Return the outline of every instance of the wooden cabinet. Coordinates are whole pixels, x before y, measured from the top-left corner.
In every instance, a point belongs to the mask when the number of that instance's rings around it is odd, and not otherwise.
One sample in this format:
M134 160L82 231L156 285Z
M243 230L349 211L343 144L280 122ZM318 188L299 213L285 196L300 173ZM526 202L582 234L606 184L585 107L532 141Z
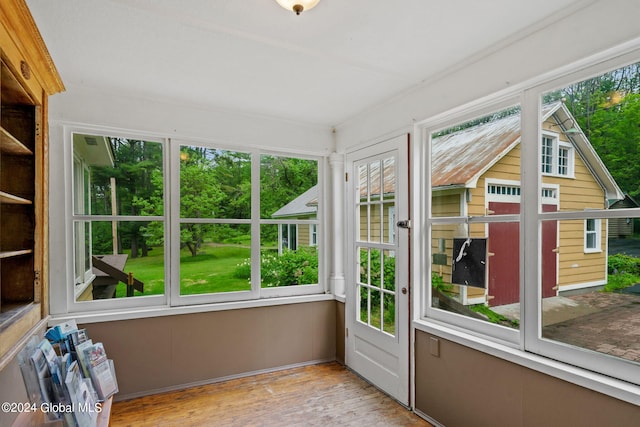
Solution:
M47 280L48 232L47 219L48 207L48 169L47 96L64 90L63 85L43 42L24 0L3 0L0 4L0 369L19 349L19 344L36 327L45 320L48 313L48 284Z

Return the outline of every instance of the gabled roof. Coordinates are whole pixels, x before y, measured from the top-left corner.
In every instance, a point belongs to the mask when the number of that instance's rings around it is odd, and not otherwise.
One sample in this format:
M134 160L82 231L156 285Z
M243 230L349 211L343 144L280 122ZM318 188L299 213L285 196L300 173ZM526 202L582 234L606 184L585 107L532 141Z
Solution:
M318 197L319 197L318 186L315 185L293 200L272 214L272 218L278 218L298 216L305 215L309 215L317 213Z
M515 114L504 118L475 126L453 133L434 138L431 143L432 187L436 190L451 188L471 188L475 187L477 179L494 164L520 142L520 114Z
M481 175L488 170L521 142L520 119L519 112L504 118L477 125L457 132L432 139L432 186L435 191L453 188L474 188ZM543 106L542 111L542 122L552 119L556 122L563 133L567 130L564 124L569 123L578 131L566 134L577 152L605 192L608 199L623 199L623 194L618 186L569 111L561 101Z

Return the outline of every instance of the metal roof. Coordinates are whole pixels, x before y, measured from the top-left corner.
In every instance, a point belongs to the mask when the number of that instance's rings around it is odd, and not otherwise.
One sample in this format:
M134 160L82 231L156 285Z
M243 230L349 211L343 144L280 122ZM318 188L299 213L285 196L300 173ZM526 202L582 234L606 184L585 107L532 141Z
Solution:
M521 114L517 112L512 115L468 128L460 131L434 138L431 140L432 186L433 190L443 190L449 188L474 188L479 177L520 143L521 134L520 123ZM542 122L553 119L561 132L566 130L563 124L570 122L577 131L567 135L577 153L605 192L607 199L622 199L623 195L618 186L569 111L561 101L542 106Z
M293 200L272 214L272 218L277 218L314 214L317 212L318 198L319 196L318 185L315 185Z
M440 189L460 187L474 187L477 179L480 175L512 149L520 140L520 114L518 113L501 119L478 125L456 132L435 138L431 140L432 185L433 189Z

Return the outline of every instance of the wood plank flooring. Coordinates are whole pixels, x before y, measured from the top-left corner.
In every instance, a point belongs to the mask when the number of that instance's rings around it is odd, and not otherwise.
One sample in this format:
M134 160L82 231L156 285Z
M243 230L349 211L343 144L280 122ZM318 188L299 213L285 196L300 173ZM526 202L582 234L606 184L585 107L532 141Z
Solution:
M114 403L112 407L111 427L128 426L134 427L159 426L308 426L432 426L427 422L414 414L338 363L329 363L290 369L150 396Z

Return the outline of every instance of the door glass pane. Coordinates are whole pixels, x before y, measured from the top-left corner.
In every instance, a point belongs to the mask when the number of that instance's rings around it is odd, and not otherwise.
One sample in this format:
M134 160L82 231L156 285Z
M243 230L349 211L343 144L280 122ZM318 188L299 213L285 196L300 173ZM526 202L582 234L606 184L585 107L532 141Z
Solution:
M382 186L381 178L382 180L381 169L381 161L374 161L369 164L369 197L370 201L380 200L381 196Z
M384 203L382 207L384 215L382 224L383 228L383 243L395 244L396 230L395 203Z
M356 191L357 202L367 202L369 199L368 195L369 193L369 180L368 167L366 164L358 166L358 177L357 175L358 183Z
M370 303L369 305L370 297L370 287L358 285L359 293L358 320L366 325L370 324Z
M370 206L367 204L363 204L358 206L357 210L358 214L356 219L358 232L359 233L358 240L361 241L369 241L369 223L370 211L369 213Z
M359 272L359 282L365 284L370 284L369 275L370 268L369 265L369 250L362 247L358 249L359 255L359 264L358 268Z
M383 317L383 331L395 336L395 295L390 293L384 293L383 308L384 312Z
M381 209L382 205L378 203L370 205L370 219L369 242L382 242L382 235L383 219Z

